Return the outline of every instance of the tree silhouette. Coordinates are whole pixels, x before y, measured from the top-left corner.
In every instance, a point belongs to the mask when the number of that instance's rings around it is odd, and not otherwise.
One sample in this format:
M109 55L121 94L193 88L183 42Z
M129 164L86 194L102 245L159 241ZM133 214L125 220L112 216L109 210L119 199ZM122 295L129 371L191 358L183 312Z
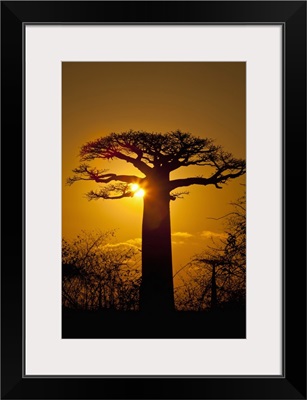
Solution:
M137 266L139 262L138 252L132 248L114 248L106 246L108 239L113 236L113 232L92 232L82 231L77 237L72 240L62 239L62 303L65 308L80 310L104 310L108 309L119 310L137 310L139 306L139 292L140 270Z
M246 206L245 208L246 199L244 195L235 202L230 203L233 207L233 211L219 218L211 218L217 220L226 218L227 229L225 233L214 247L210 246L200 254L195 255L189 263L176 273L177 274L184 270L185 276L181 277L182 285L177 288L176 295L177 307L182 310L200 310L230 307L236 308L245 307L246 281Z
M219 190L228 180L236 178L245 173L245 161L234 157L229 153L224 151L221 146L216 146L212 139L195 137L189 133L185 133L178 130L164 134L130 130L122 133L114 133L85 144L80 150L81 165L73 171L75 175L68 179L68 185L80 180L89 180L106 185L97 191L90 191L87 195L89 199L120 199L126 197L133 197L132 184L137 184L145 191L142 230L142 280L140 292L140 306L141 310L162 312L174 310L174 300L172 270L170 213L169 203L186 192L173 192L178 188L187 187L193 185L213 185ZM106 170L100 170L86 163L97 159L108 160L118 159L133 165L143 176L110 173ZM171 180L170 173L180 168L199 165L206 168L208 176L195 176Z

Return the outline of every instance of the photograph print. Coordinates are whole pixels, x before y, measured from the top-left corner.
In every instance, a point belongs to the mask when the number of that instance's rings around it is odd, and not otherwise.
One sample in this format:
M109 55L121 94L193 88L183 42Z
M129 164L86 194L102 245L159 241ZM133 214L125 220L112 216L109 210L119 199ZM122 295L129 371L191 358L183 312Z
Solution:
M246 338L246 67L246 62L62 62L62 338Z

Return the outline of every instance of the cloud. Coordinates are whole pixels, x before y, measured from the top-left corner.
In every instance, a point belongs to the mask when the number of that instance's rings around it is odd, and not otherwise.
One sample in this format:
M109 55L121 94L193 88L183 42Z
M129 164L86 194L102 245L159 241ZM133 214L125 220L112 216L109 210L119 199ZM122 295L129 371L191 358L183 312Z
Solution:
M226 237L226 234L224 233L220 233L206 230L201 232L201 236L208 239L213 238L217 238L221 239Z
M186 238L189 238L193 236L193 235L187 232L176 232L172 234L173 237L184 238L182 239Z
M128 246L129 245L125 242L119 242L121 243L116 243L112 244L110 243L103 246L105 248L116 248L124 246Z
M183 241L172 241L172 244L175 245L182 245L186 243Z
M130 239L125 242L121 242L112 244L107 244L103 247L114 248L123 247L123 246L132 248L131 247L139 249L141 248L141 242L142 242L141 238L133 238L135 239Z
M142 240L141 238L136 238L132 239L127 240L127 242L126 243L131 246L139 248L141 248Z

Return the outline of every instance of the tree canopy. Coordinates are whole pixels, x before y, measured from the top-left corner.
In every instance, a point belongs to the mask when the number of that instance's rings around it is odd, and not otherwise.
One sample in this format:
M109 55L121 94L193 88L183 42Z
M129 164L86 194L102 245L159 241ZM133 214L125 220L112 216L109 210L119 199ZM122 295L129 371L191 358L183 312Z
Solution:
M175 189L192 185L213 185L219 189L230 179L236 178L245 173L245 160L234 158L231 153L224 151L222 147L214 144L213 140L209 138L200 138L179 130L166 133L151 133L143 131L130 131L112 134L87 143L81 147L80 153L81 165L73 171L75 175L67 180L68 185L80 180L89 180L106 185L97 191L92 191L87 194L89 199L118 199L135 195L130 185L136 183L142 187L146 187L148 179L152 179L158 174L169 177L169 173L182 167L197 166L206 167L207 175L193 176L185 178L172 180L164 179L164 189L168 191L172 200L176 200L176 193L170 193ZM118 159L128 162L141 172L141 176L110 173L106 168L101 170L91 166L89 162L97 159L108 160Z

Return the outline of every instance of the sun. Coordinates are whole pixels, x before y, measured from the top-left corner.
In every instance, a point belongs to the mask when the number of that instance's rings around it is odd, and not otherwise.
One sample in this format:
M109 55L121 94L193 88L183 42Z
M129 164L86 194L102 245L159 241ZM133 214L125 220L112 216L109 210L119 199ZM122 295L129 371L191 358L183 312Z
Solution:
M145 193L146 192L142 189L140 187L138 184L131 184L131 189L133 193L134 191L134 197L144 197Z
M134 193L135 192L139 189L140 189L139 185L137 184L131 184L131 189Z
M134 196L139 197L144 197L145 193L146 192L142 189L137 190L134 195Z

